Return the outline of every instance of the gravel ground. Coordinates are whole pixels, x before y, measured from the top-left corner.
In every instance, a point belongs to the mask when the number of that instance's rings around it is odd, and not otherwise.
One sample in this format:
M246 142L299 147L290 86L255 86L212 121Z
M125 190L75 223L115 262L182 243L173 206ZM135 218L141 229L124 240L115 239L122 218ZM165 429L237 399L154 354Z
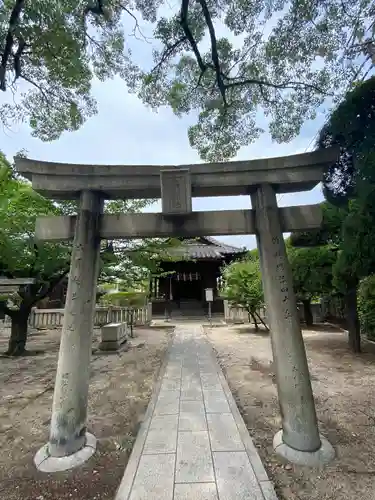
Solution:
M93 354L89 401L88 429L98 438L97 453L82 468L61 473L49 474L38 472L33 463L33 457L38 448L47 442L57 357L61 330L48 330L31 332L28 349L45 351L38 355L14 359L0 358L0 500L98 500L113 499L128 460L140 423L145 412L154 384L171 336L171 331L143 328L138 328L127 352L109 355ZM0 332L0 353L6 350L9 330L2 328ZM94 348L97 344L99 331L95 331Z
M375 500L375 436L374 432L375 414L374 388L375 384L375 344L365 343L361 356L349 352L345 333L324 325L304 332L304 336L321 432L330 440L337 452L337 458L324 469L313 469L285 464L273 453L272 444L273 436L280 427L280 420L269 336L265 332L257 334L244 327L207 328L206 332L216 352L227 379L269 475L273 481L280 499L291 500Z

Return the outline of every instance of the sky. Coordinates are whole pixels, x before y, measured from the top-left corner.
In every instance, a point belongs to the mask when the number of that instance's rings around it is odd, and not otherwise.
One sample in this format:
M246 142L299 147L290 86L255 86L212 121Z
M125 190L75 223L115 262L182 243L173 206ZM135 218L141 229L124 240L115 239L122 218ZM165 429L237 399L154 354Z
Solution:
M142 164L175 165L201 162L197 152L190 147L187 135L188 127L196 121L194 116L179 118L174 115L170 109L162 108L156 113L146 108L135 96L128 93L124 82L117 78L103 83L95 81L93 85L93 94L98 103L98 114L85 123L78 132L64 133L59 140L49 143L45 143L31 136L30 130L26 124L20 125L10 131L0 129L0 148L10 160L21 149L26 150L29 158L57 162L97 164ZM278 144L273 142L267 132L254 143L242 148L235 159L242 160L296 154L311 149L315 137L323 122L323 116L318 116L317 120L305 124L299 136L288 144ZM245 196L233 197L197 198L193 199L193 210L209 210L242 209L250 208L250 198ZM279 196L279 206L303 205L319 202L323 199L320 185L312 191ZM217 239L239 247L245 246L250 249L256 247L255 236L224 236ZM133 51L139 60L150 57L148 48L141 44L135 44ZM148 207L147 211L157 212L161 210L160 202Z

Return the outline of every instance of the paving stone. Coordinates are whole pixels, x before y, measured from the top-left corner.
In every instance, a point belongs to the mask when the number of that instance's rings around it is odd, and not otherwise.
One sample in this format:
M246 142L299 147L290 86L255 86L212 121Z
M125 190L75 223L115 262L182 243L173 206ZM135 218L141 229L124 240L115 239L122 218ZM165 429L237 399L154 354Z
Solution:
M216 374L216 370L213 364L209 363L202 363L204 364L200 364L199 369L201 374L213 375Z
M170 370L166 370L165 374L164 375L164 380L167 379L175 380L181 378L181 370L177 370L174 369Z
M143 454L174 453L176 452L177 442L177 429L171 429L165 428L162 430L159 429L155 430L149 430L145 443L144 447Z
M203 431L199 432L178 432L178 437L175 482L180 483L208 482L215 481L211 454L208 432Z
M202 390L200 386L196 386L189 389L183 390L181 390L181 400L192 400L199 401L203 399L203 395Z
M218 391L222 390L222 387L219 379L217 375L215 374L210 375L212 374L206 375L208 374L202 374L201 377L201 384L203 389L213 391L211 390Z
M218 500L216 484L212 482L213 483L180 484L176 484L174 494L174 500Z
M196 390L198 387L201 392L201 383L200 379L193 379L193 380L185 378L182 382L181 385L181 393L184 393L188 391L195 390ZM201 396L203 399L203 394Z
M201 381L199 372L197 373L187 374L183 374L181 378L181 389L183 388L187 388L192 385L197 385L201 386Z
M165 374L172 373L176 375L176 374L180 374L182 370L182 362L178 360L174 361L176 362L170 361L168 363L165 372Z
M166 391L159 394L157 402L155 406L154 414L164 415L167 414L178 414L179 410L180 391Z
M213 391L209 390L203 390L205 408L207 413L230 413L230 409L226 398L223 390L217 391Z
M181 379L177 377L175 378L164 378L161 385L160 390L161 392L174 390L175 391L179 391L181 386Z
M173 500L173 485L175 461L175 454L165 454L163 455L142 455L140 461L135 479L129 499L130 500Z
M211 413L207 415L207 420L210 437L211 447L212 451L235 451L246 450L240 436L236 423L231 413Z
M201 412L180 412L178 428L179 431L207 431L207 426L206 417L203 411Z
M200 380L200 372L199 368L197 368L193 370L187 368L183 368L181 372L181 376L182 380L189 378L195 380Z
M185 400L187 401L183 400L180 403L180 413L205 413L205 409L204 407L203 400L199 401Z
M264 500L264 498L248 458L246 452L213 452L213 457L216 477L216 481L220 500Z
M172 430L176 430L178 426L178 414L168 414L166 415L154 415L150 423L150 427L149 430L161 430L167 429Z

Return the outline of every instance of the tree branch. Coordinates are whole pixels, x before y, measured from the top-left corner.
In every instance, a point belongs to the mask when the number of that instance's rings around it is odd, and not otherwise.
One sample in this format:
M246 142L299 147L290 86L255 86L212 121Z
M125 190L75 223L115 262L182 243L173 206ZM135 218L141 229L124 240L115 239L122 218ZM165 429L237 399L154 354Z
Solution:
M134 37L138 39L136 36L137 29L143 40L149 43L147 38L142 32L137 18L126 6L121 3L119 3L119 5L129 16L133 18L135 25L134 23L133 33L132 33Z
M19 41L18 49L17 50L14 56L14 66L15 76L14 81L15 81L20 77L21 73L21 57L26 47L26 43L24 39L21 37Z
M263 98L268 102L272 102L264 96L263 87L270 87L281 90L290 89L295 89L302 87L313 90L324 95L325 92L316 85L308 83L291 81L278 84L266 80L256 79L244 79L232 78L223 72L221 68L217 45L215 30L210 12L206 0L197 0L201 7L204 18L209 32L211 43L211 52L212 64L205 63L201 55L197 44L188 25L188 18L189 0L182 0L180 18L180 24L182 28L194 54L201 72L197 83L197 87L200 85L203 75L209 68L214 70L216 75L216 83L223 101L225 110L228 106L226 98L226 91L231 88L249 85L258 85ZM167 58L167 53L163 55Z
M218 87L223 99L224 106L227 107L226 96L226 87L223 80L223 74L221 70L217 47L217 43L215 31L210 13L207 4L205 0L198 0L199 4L201 5L203 14L209 31L211 42L211 51L212 59L215 70L217 83Z
M49 281L48 285L47 285L41 289L41 290L31 302L30 305L32 306L34 305L41 300L47 297L60 282L65 278L69 271L69 267L67 267L63 272L56 276L51 278Z
M157 65L151 70L151 73L155 72L156 70L160 68L165 61L172 53L175 49L185 41L186 41L186 37L184 36L178 40L172 45L171 46L167 46L164 52L163 53L161 58Z
M261 86L266 86L282 90L287 89L295 89L301 87L309 88L316 91L320 93L324 93L324 91L315 85L303 82L293 81L286 82L278 84L264 80L254 79L245 79L243 80L233 81L224 85L226 86L224 87L229 88L238 86L242 86L254 84ZM226 76L226 79L230 81L232 79Z
M200 74L199 81L200 81L203 75L209 66L204 62L202 58L197 44L188 25L188 16L189 0L182 0L181 10L180 15L180 24L191 47L196 58L199 67L201 71L201 76Z
M9 21L9 25L6 37L4 51L1 58L0 69L0 90L6 92L6 72L9 59L12 54L12 50L14 43L14 32L17 25L24 6L25 0L16 0L15 4L11 12Z
M23 74L21 72L20 77L38 89L42 95L46 103L47 107L51 107L52 104L49 99L45 91L42 87L32 80Z

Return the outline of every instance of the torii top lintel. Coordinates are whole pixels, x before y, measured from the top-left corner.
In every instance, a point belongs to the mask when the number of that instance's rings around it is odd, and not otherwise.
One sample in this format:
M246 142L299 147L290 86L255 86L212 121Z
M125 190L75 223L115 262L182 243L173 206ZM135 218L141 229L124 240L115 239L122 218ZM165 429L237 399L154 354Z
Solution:
M316 186L322 179L323 170L338 159L338 152L337 148L328 148L307 153L280 157L240 161L173 166L127 165L91 165L55 163L16 157L15 162L17 171L31 181L34 189L45 196L55 199L75 199L82 190L101 191L106 199L148 199L161 197L161 171L189 170L192 197L243 195L250 194L258 184L271 183L279 193L302 191L309 190Z

